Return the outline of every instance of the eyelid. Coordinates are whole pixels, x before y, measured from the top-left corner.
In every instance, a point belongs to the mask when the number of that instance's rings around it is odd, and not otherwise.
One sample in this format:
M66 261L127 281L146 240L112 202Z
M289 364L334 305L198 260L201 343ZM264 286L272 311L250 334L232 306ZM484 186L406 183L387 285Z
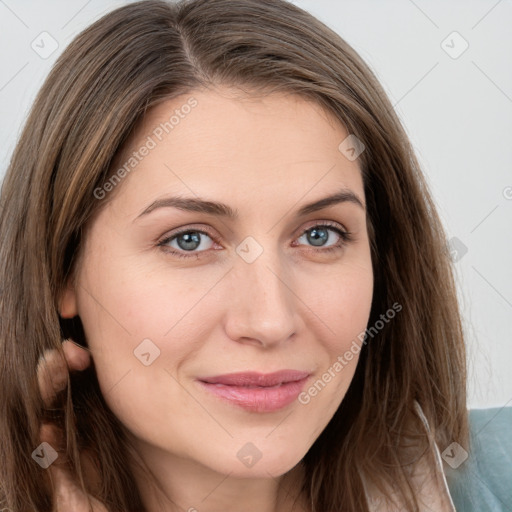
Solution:
M160 243L184 233L191 231L204 233L211 237L214 241L216 237L213 232L213 229L203 224L188 224L182 227L171 230L163 235L157 239L157 243Z
M299 236L303 234L310 229L317 226L324 226L332 228L336 228L342 231L348 232L349 230L339 222L327 220L314 220L306 223L306 227L300 228L299 232Z
M188 224L188 225L172 230L158 238L156 242L159 243L167 241L169 239L190 231L204 232L217 243L216 236L210 227L202 224ZM314 220L308 222L305 227L300 228L293 234L294 238L302 236L305 232L314 227L323 226L337 228L348 233L349 230L344 226L338 222L326 220Z

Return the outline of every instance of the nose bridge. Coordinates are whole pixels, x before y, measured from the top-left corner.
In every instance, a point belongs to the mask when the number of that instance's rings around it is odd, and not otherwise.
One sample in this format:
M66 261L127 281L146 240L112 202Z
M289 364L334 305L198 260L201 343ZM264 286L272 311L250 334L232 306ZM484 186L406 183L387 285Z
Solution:
M252 338L264 344L270 344L285 340L296 330L295 319L293 285L289 280L289 274L281 256L270 241L273 237L268 237L265 247L252 237L247 237L238 246L236 250L238 257L235 261L233 294L229 316L228 325L231 329L230 335L233 339L242 338Z

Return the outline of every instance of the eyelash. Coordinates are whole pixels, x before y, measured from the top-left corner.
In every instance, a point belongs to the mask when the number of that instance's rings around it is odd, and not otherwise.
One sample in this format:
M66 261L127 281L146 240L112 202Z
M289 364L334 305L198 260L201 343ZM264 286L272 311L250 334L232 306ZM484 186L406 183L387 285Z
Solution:
M166 246L170 242L181 235L187 233L198 233L206 235L212 239L216 243L218 243L211 233L204 230L187 228L175 233L157 243L158 246L163 248L164 252L180 258L199 258L200 254L208 251L190 252L187 255L187 252L177 251ZM347 244L353 241L353 233L340 229L337 224L326 222L310 227L302 232L299 238L308 232L316 228L328 228L328 229L336 232L340 237L340 241L335 244L335 245L319 249L320 252L329 253L342 249Z

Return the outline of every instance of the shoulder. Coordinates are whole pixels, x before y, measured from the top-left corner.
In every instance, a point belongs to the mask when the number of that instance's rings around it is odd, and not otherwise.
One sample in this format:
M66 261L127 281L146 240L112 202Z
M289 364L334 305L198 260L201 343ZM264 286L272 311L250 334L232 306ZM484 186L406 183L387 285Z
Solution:
M413 464L405 468L419 504L419 512L456 512L443 469L443 465L440 451L434 440L434 436L430 426L419 404L415 402L415 410L421 421L430 440L430 448ZM389 492L396 502L390 503L373 487L367 487L367 497L371 512L386 512L407 511L406 506L400 506L400 502L395 492ZM417 453L417 449L411 445L411 456Z
M467 512L486 510L500 511L509 510L512 498L512 407L474 409L469 412L470 424L470 449L453 462L445 458L446 475L450 491L457 509Z
M410 478L410 482L414 489L419 505L419 512L456 512L446 484L429 457L425 456L417 462L411 472ZM390 503L376 488L371 488L367 494L369 508L371 512L411 512L393 491L390 493L394 501Z

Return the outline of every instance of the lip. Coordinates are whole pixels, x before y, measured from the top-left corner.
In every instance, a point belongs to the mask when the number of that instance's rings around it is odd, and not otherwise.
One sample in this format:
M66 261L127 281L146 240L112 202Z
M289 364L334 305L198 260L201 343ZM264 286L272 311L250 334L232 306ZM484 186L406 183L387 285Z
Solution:
M196 379L202 388L208 392L237 406L253 412L273 412L283 408L296 400L309 376L308 372L293 370L282 370L277 372L266 374L255 372L243 372Z

